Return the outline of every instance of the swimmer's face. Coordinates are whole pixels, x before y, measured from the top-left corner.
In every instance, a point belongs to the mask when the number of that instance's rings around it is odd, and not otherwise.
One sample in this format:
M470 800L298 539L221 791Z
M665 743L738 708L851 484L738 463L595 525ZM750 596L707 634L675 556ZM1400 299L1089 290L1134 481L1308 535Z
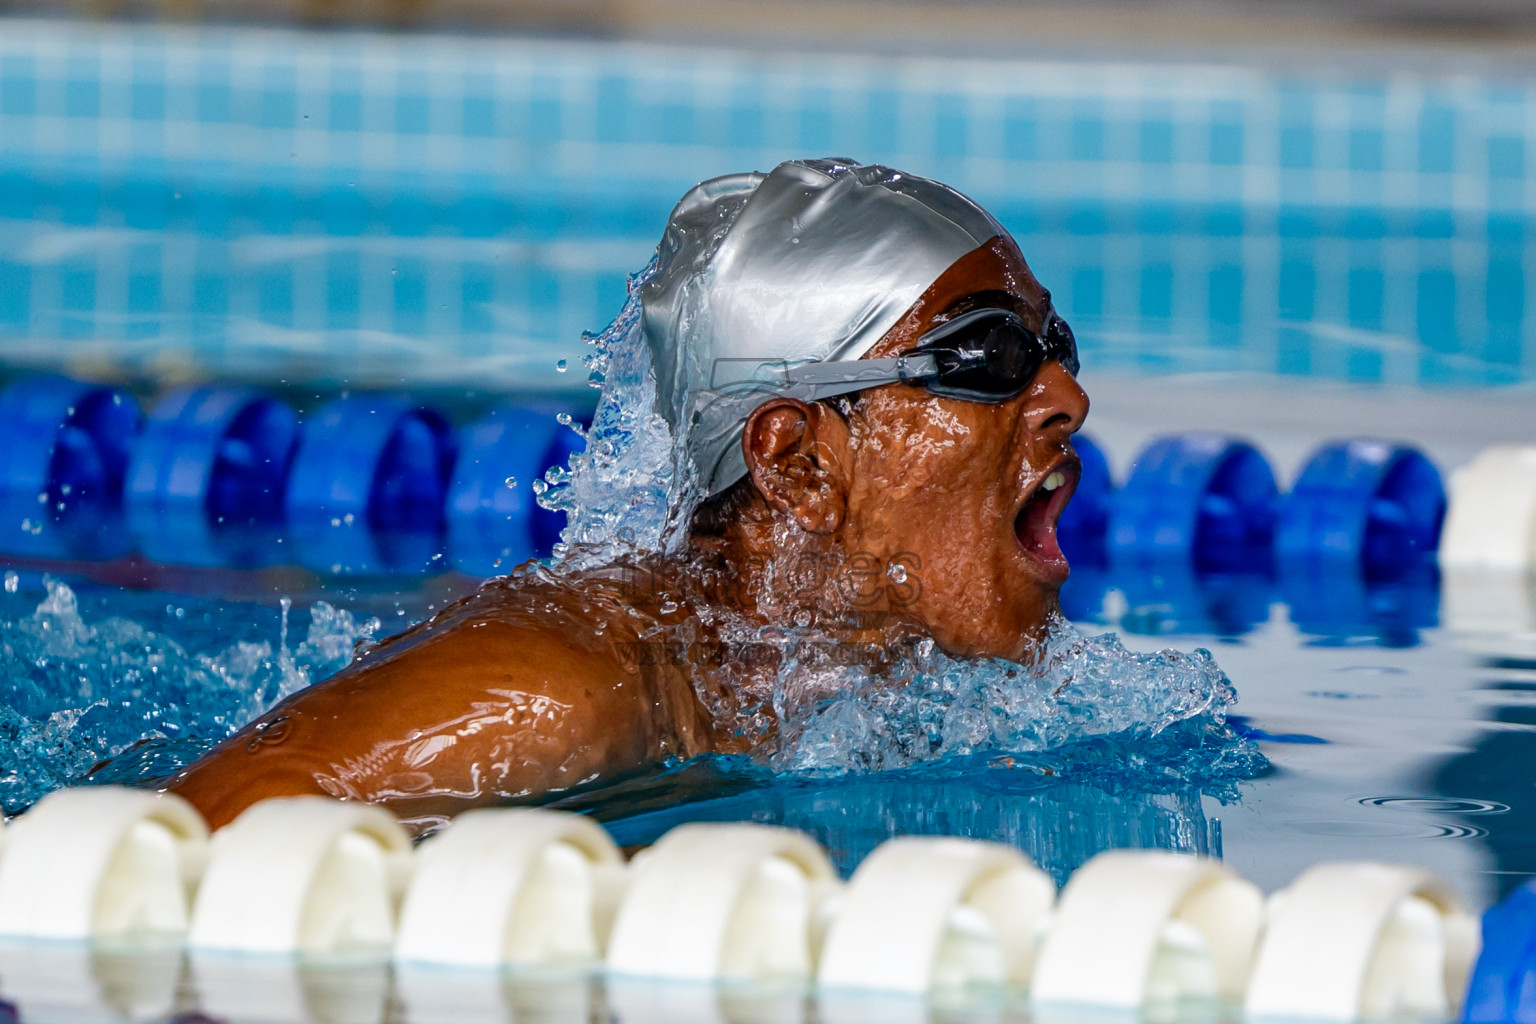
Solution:
M846 418L824 405L798 407L807 413L797 436L792 407L760 409L749 422L747 456L755 478L771 503L792 514L803 529L833 539L839 555L870 555L867 564L904 566L880 580L888 610L915 621L951 654L1025 659L1053 610L1069 567L1056 541L1056 522L1079 478L1078 460L1070 441L1087 416L1089 400L1075 379L1058 361L1046 362L1022 395L994 404L934 396L919 387L897 384L864 390ZM1009 307L1042 336L1050 299L1011 240L999 238L968 254L937 280L866 358L890 357L910 350L924 332L952 317L981 306ZM775 502L772 487L783 482L762 461L797 447L804 471L799 502Z

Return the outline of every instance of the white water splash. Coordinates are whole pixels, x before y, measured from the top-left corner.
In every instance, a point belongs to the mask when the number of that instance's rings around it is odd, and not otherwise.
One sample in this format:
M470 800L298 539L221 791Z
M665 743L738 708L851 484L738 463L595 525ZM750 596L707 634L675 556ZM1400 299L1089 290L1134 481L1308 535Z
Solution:
M145 740L183 741L185 754L224 738L282 698L340 669L351 659L356 643L370 639L380 626L376 618L358 622L349 612L316 602L305 639L291 652L286 645L286 612L279 643L239 641L213 653L195 652L126 618L111 617L92 623L82 617L74 590L60 581L45 580L47 594L30 616L0 623L0 809L18 811L52 789L78 781L92 766Z

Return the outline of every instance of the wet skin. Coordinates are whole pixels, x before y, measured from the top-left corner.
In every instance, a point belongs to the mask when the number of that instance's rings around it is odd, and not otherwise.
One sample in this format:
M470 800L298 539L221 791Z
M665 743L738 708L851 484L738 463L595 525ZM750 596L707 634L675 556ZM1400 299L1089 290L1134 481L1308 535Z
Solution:
M706 751L739 749L739 743L716 729L684 669L624 656L627 649L685 623L698 592L685 571L661 565L559 577L537 572L494 582L428 621L368 651L341 673L290 697L177 775L169 785L219 827L260 798L317 793L384 804L419 831L467 808L561 790ZM869 389L846 410L776 398L759 407L746 424L742 443L755 492L729 527L694 540L696 560L730 583L705 587L755 621L814 612L830 634L877 641L903 631L931 635L951 654L1027 660L1055 604L1068 567L1055 542L1054 525L1078 478L1070 439L1089 411L1086 395L1060 363L1046 363L1024 394L996 405L942 398L903 384ZM997 238L962 258L941 276L868 355L875 358L906 352L926 329L976 306L1009 305L1038 331L1050 301L1011 239ZM807 563L827 567L830 584L792 601L776 583ZM1049 493L1041 485L1059 470L1065 483Z

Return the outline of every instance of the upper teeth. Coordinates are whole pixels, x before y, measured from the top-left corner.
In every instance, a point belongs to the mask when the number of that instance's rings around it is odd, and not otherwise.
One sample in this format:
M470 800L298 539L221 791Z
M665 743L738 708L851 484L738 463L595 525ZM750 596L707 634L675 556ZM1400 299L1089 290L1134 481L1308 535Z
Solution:
M1059 471L1054 471L1044 481L1042 486L1045 491L1053 491L1063 485L1065 481L1065 476L1063 472Z

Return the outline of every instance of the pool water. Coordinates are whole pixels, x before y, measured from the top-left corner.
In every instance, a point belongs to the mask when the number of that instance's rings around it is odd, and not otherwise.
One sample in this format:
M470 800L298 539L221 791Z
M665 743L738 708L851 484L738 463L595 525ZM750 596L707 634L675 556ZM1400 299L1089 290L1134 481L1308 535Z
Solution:
M645 845L685 820L752 820L803 828L824 845L845 875L877 844L895 833L958 834L1015 843L1059 881L1096 852L1123 846L1212 854L1270 891L1320 860L1366 858L1420 864L1448 877L1471 907L1485 907L1536 871L1536 650L1520 655L1527 638L1481 635L1475 643L1441 624L1442 599L1467 600L1423 579L1375 618L1324 616L1285 603L1272 580L1116 581L1112 587L1089 571L1068 587L1086 632L1113 627L1132 650L1209 648L1241 694L1229 721L1266 759L1190 772L1155 741L1143 744L1139 763L1109 748L949 759L892 772L778 775L744 760L708 757L554 800L555 806L594 814L624 847ZM13 744L29 728L40 755L0 774L0 797L13 812L39 792L93 771L93 781L137 781L171 771L272 699L344 665L354 648L418 621L476 584L462 575L364 580L280 574L258 584L249 573L206 573L150 590L31 569L6 569L0 600L0 686L6 687L0 741ZM603 986L586 977L385 972L380 965L229 964L193 962L202 1010L252 1020L382 1020L385 1006L405 1001L402 1019L503 1019L508 1004L549 1020L587 1020L600 1010L637 1020L801 1020L798 992ZM2 946L0 970L24 1014L79 999L86 1020L102 1019L102 1000L153 1001L185 984L180 953ZM1025 1011L993 995L975 993L936 1019L1012 1019ZM865 1003L822 1010L826 1020L929 1019L911 1005ZM1215 620L1190 611L1189 594L1218 595L1196 607L1248 610ZM66 996L81 976L99 996ZM145 695L168 697L145 719Z
M1101 604L1084 631L1115 626L1131 650L1208 647L1239 690L1231 721L1269 761L1191 771L1151 740L1142 744L1142 764L1095 748L1080 756L1068 748L1018 757L959 757L876 774L775 775L744 760L712 758L558 799L555 805L589 811L610 825L622 845L644 845L681 820L761 820L793 825L817 835L845 872L883 838L905 832L966 834L1014 841L1059 879L1102 848L1145 846L1213 853L1269 890L1321 859L1380 858L1420 864L1449 876L1472 905L1482 906L1536 872L1536 733L1536 658L1488 657L1436 624L1438 595L1432 583L1414 594L1416 624L1389 616L1375 623L1333 619L1342 629L1331 632L1250 580L1242 603L1264 610L1259 621L1227 622L1195 633L1171 590L1135 605L1120 588L1095 592ZM467 576L404 580L312 580L307 592L227 596L129 588L8 569L0 599L0 648L6 709L0 736L11 750L36 745L0 778L0 799L15 813L43 792L95 770L95 781L130 781L167 773L280 697L345 665L354 648L412 624L475 584Z

